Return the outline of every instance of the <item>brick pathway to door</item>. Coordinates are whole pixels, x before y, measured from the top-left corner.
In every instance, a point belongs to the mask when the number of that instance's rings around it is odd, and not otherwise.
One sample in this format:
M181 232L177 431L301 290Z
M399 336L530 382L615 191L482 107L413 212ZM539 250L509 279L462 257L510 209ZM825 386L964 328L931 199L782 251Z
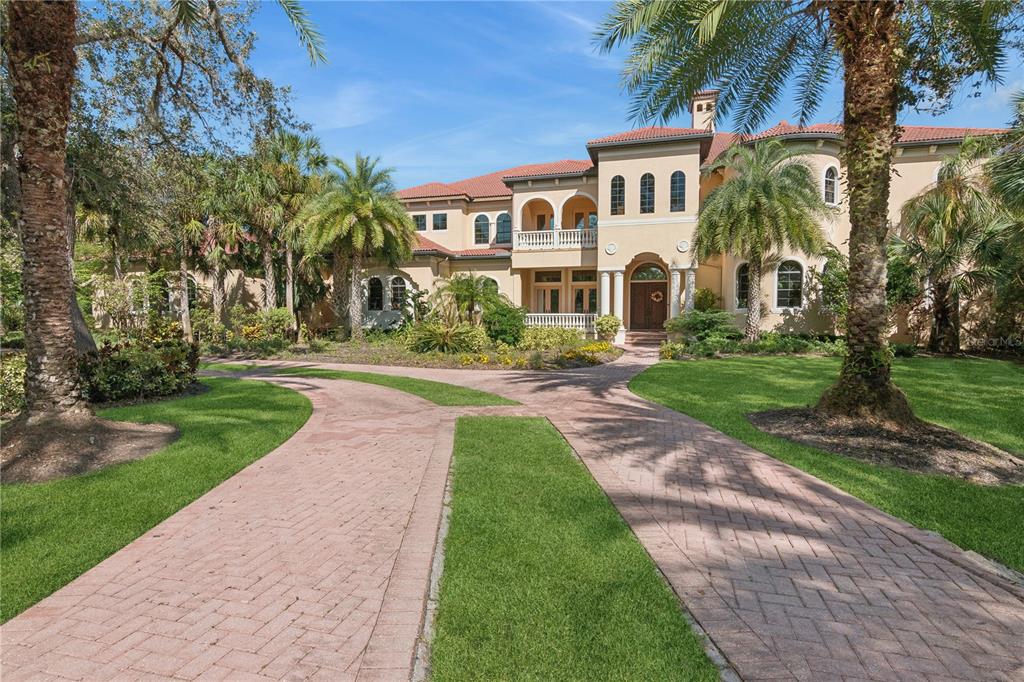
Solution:
M314 417L293 439L1 629L4 679L61 676L80 679L162 677L243 678L407 679L423 608L456 415L480 410L437 407L395 391L347 382L300 380L281 382L306 391L314 402ZM1024 680L1024 591L971 560L963 551L681 414L644 401L626 389L628 379L656 359L640 351L602 368L548 373L381 368L372 371L422 377L494 391L525 403L511 412L545 414L562 431L636 533L689 610L744 680Z

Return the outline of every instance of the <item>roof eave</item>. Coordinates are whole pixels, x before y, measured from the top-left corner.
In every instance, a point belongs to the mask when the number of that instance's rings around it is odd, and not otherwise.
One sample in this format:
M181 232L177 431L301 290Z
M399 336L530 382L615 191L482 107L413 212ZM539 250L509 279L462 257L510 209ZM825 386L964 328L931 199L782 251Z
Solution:
M519 182L523 182L531 180L559 179L575 177L583 177L593 174L594 168L592 167L585 170L560 173L552 173L531 175L513 176L502 177L502 182L507 185Z

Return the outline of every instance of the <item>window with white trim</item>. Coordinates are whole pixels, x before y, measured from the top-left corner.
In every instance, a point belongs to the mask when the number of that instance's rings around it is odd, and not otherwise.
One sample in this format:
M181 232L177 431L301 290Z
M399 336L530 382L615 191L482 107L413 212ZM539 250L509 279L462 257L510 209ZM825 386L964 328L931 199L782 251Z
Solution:
M745 309L749 307L749 294L750 288L749 265L746 262L737 268L736 275L736 309Z
M617 175L611 179L610 188L610 215L623 215L625 202L625 182L623 176Z
M640 179L640 214L648 214L654 212L655 198L655 179L653 174L649 173L644 173Z
M488 217L485 215L478 215L474 222L474 244L489 244L489 239L490 225Z
M399 276L394 276L390 282L391 295L390 308L394 311L401 311L405 308L407 286L404 278Z
M788 260L781 263L777 269L776 282L776 308L797 308L802 307L803 266L794 260Z
M512 239L512 223L510 215L507 213L503 213L498 216L496 223L496 243L503 244L511 243Z
M838 171L833 165L825 170L823 186L823 198L825 202L830 205L836 205L838 196Z
M678 170L672 173L670 180L670 211L675 212L680 212L685 211L685 199L686 181L685 175L682 171Z
M367 311L383 311L383 285L379 277L372 277L368 280L367 287Z

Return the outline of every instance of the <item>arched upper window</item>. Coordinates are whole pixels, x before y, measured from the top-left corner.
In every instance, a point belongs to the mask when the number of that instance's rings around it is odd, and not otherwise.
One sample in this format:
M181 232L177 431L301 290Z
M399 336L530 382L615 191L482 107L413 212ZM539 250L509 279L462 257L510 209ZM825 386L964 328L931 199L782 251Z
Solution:
M483 283L486 288L494 293L499 293L499 286L496 280L489 277L485 277Z
M498 216L496 223L496 243L503 244L511 243L512 239L512 223L510 215L507 213L503 213Z
M776 308L798 308L802 306L803 267L796 261L788 260L782 262L777 269L776 284Z
M488 217L485 215L478 215L474 222L474 240L475 244L485 244L489 243L489 228L490 226Z
M666 273L660 266L653 264L649 264L638 267L632 274L631 281L658 281L667 279Z
M685 174L678 170L672 173L670 180L670 211L675 212L685 211L685 203L686 181Z
M623 215L625 202L625 182L623 176L617 175L611 179L610 211L611 215Z
M832 205L837 204L838 190L838 170L833 166L827 168L824 175L823 192L823 198L826 203Z
M406 282L401 276L396 276L391 279L390 285L391 289L391 297L390 306L391 310L400 311L404 309L406 300Z
M372 277L368 280L367 289L367 309L370 311L379 311L383 310L383 285L381 281L378 277Z
M640 214L654 213L655 195L655 180L653 174L649 173L644 173L640 179Z
M736 308L741 309L745 309L749 307L749 292L750 288L749 269L749 265L746 262L737 268L736 275Z

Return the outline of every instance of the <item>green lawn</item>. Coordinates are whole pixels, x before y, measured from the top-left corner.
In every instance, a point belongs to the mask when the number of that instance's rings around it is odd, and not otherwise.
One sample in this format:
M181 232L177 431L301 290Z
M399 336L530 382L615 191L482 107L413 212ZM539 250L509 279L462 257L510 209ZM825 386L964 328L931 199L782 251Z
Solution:
M715 680L718 675L682 616L680 606L632 532L558 432L543 418L461 417L455 438L452 509L432 654L432 676L436 680Z
M491 393L446 383L407 377L365 372L300 367L273 369L273 374L314 378L340 379L368 383L388 387L415 395L441 406L480 406L515 405L519 403Z
M5 621L67 583L235 473L281 444L305 423L312 411L309 399L297 392L264 382L209 377L201 381L212 390L196 396L101 411L101 416L109 419L174 424L180 431L179 439L155 455L137 461L116 465L90 474L39 484L14 484L1 486L3 513L0 519L0 570L3 580L3 596L0 617Z
M633 379L629 386L636 394L694 417L762 451L810 473L890 513L923 528L937 531L952 542L1024 571L1024 533L1020 532L1024 513L1024 486L984 487L944 477L921 475L834 455L767 435L753 427L744 417L746 413L782 407L812 405L837 374L840 362L837 358L775 356L658 363ZM912 358L895 360L894 380L906 392L918 416L1016 453L1024 453L1024 367L1009 362L977 359Z

